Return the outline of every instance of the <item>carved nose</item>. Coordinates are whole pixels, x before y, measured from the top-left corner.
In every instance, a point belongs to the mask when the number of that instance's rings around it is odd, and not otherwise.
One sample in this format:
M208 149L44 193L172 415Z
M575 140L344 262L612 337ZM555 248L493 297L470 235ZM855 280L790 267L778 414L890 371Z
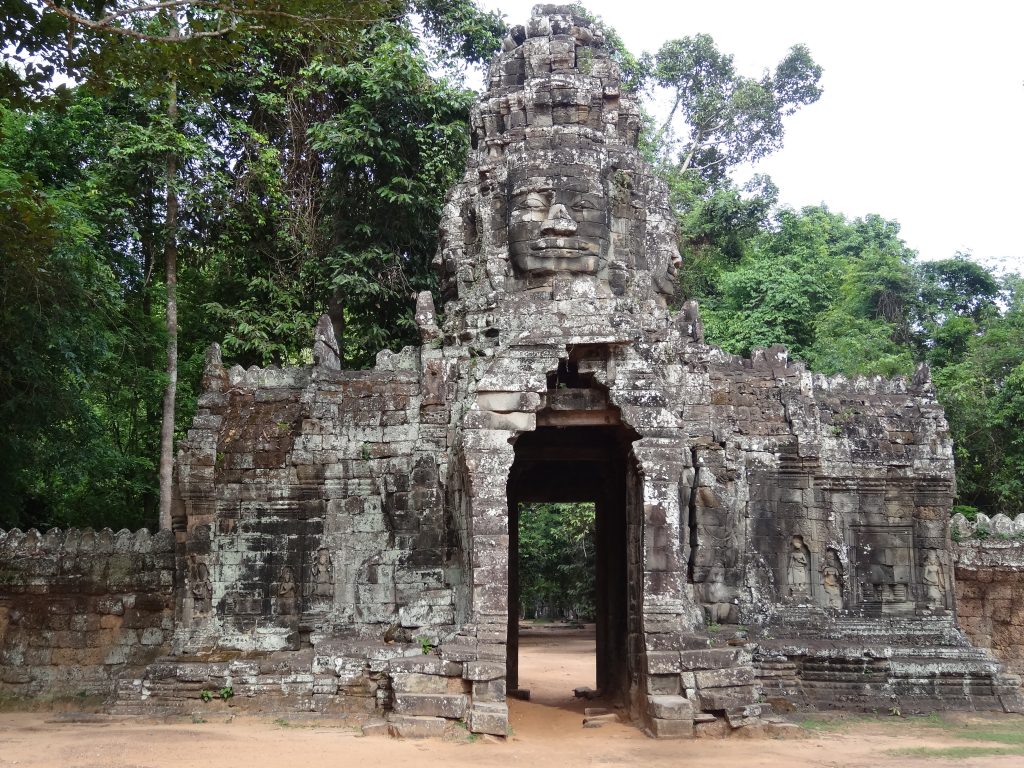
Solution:
M564 205L559 203L552 206L549 211L546 219L542 224L541 234L564 235L574 235L577 230L577 223L572 219Z

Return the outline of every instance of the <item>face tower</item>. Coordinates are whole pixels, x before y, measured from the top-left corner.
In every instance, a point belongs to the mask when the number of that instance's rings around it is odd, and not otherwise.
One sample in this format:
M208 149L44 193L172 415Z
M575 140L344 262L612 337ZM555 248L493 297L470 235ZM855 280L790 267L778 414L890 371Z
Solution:
M948 518L953 492L952 446L925 369L908 382L814 375L777 346L741 359L705 343L697 306L672 300L679 259L667 191L637 151L640 113L598 31L570 6L538 5L527 25L514 28L489 70L488 88L472 111L468 164L444 206L437 257L443 313L440 324L431 294L419 295L415 315L423 345L381 355L371 371L342 371L329 319L319 323L312 367L225 370L216 347L209 355L198 413L177 461L175 615L171 661L157 663L131 693L152 703L179 678L217 690L228 673L239 700L385 718L396 733L439 733L459 719L475 732L505 734L508 724L506 693L518 686L518 515L522 505L537 502L591 502L595 507L596 677L602 692L625 703L637 723L659 736L688 736L701 728L729 730L759 723L767 696L806 706L892 707L1019 708L1015 686L988 655L967 645L956 624Z

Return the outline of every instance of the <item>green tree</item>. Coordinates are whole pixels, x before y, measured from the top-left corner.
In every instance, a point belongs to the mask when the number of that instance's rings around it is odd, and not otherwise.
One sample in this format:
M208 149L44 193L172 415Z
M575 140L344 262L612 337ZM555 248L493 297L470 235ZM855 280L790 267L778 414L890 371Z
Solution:
M430 8L425 24L431 34L468 35L462 51L481 58L498 43L501 23L466 0L427 0L402 6L408 13L333 37L300 28L235 31L221 39L194 39L178 48L120 35L104 42L82 33L74 62L56 57L54 69L73 72L83 82L71 88L23 87L16 107L2 106L8 126L0 152L5 172L5 207L19 211L6 242L38 262L5 264L5 286L41 274L36 327L57 339L72 317L96 348L70 346L68 355L31 361L37 347L28 334L4 362L4 408L22 418L14 440L0 443L0 458L12 479L0 512L3 524L134 523L151 520L160 419L161 347L167 341L164 254L169 241L178 247L181 379L175 410L178 435L191 418L204 350L214 340L228 339L229 359L247 364L307 360L312 321L329 306L342 276L329 261L351 244L361 199L333 181L342 168L391 173L377 189L365 182L360 191L396 229L359 234L358 252L379 253L389 269L366 269L363 276L387 287L361 303L344 294L347 325L375 329L366 340L348 332L349 364L372 360L374 343L400 343L411 335L391 318L412 311L404 285L423 283L445 179L462 166L466 95L456 84L427 74L437 70L412 33L411 12ZM64 412L41 397L38 412L24 407L33 393L15 382L35 379L36 371L62 400ZM35 52L54 42L40 31L52 14L38 14L17 28L41 36ZM19 306L23 292L7 290L6 318L33 325ZM167 115L167 72L177 72L177 119ZM62 262L74 234L81 275ZM177 227L167 228L169 191L178 204ZM356 134L360 114L379 129ZM388 78L395 72L405 78L394 88ZM417 195L429 187L431 198L425 205ZM166 174L170 155L176 160L173 175ZM396 263L404 277L393 287ZM117 451L124 461L100 457ZM412 251L402 245L421 236ZM198 65L180 69L193 56ZM393 58L383 62L379 46Z
M785 118L820 98L822 70L805 46L795 45L772 72L765 71L759 79L738 74L732 56L721 52L708 34L667 41L654 56L643 57L655 93L668 95L669 114L649 140L651 152L669 186L680 230L680 250L688 269L681 271L680 299L704 299L722 289L722 277L735 268L749 240L768 226L769 213L777 202L778 190L767 176L756 176L740 186L729 175L738 165L757 161L782 146Z
M519 505L519 573L521 609L526 616L534 616L541 612L544 618L588 618L594 615L596 601L595 570L596 566L595 531L595 509L593 503L537 503Z
M735 267L720 271L717 292L702 302L709 340L739 354L749 354L752 348L783 344L818 371L893 375L910 372L914 364L910 339L911 311L917 298L912 263L915 254L900 240L898 224L873 215L851 221L823 207L810 207L798 212L784 209L776 215L774 227L751 237Z
M773 71L755 79L740 75L735 70L733 56L721 53L709 35L701 34L665 42L653 58L652 82L669 91L672 105L668 116L659 131L660 152L683 173L691 171L711 182L723 179L729 169L741 163L755 161L780 148L784 133L783 118L816 101L821 96L820 79L823 70L813 60L808 49L801 45L794 46Z
M161 385L150 364L159 330L139 312L138 294L146 292L137 263L120 248L133 240L129 212L137 174L117 171L100 147L118 142L124 115L108 112L97 100L59 97L51 110L32 114L0 107L0 174L3 178L0 273L0 334L5 340L0 356L0 403L7 427L0 442L4 495L0 502L0 523L11 525L63 525L101 520L113 525L140 524L152 494L153 446L146 408Z
M992 281L992 274L964 266L962 257L945 264L936 264L930 275L946 273L951 266L956 274L972 274L971 281L941 281L948 286L959 285L964 291L959 297L946 294L946 307L959 306L964 314L948 314L940 325L932 326L940 332L925 347L927 356L936 364L933 375L938 396L945 409L955 447L958 502L991 513L1002 512L1013 515L1024 511L1024 354L1024 294L1020 278L1013 276L1005 279L999 302L988 303ZM925 283L925 295L933 295L934 284ZM956 333L948 333L953 325Z

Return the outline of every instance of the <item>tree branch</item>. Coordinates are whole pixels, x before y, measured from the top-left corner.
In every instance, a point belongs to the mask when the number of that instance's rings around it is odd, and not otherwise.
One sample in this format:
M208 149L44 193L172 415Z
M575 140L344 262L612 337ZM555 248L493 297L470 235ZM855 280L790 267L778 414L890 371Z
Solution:
M305 16L284 11L249 7L240 7L232 4L207 0L169 0L132 6L109 14L98 20L88 17L57 4L56 0L41 0L49 10L75 23L94 31L125 36L144 41L168 43L177 43L206 38L221 37L239 29L239 17L252 19L265 18L281 19L299 25L316 26L322 24L359 24L377 21L379 17L369 18L357 18L337 16ZM114 22L137 15L179 8L198 8L225 13L232 17L230 23L222 24L211 30L180 30L175 34L165 35L143 32ZM252 24L249 29L262 29L259 25Z
M196 39L205 38L221 37L237 29L237 22L233 20L230 25L211 30L197 31L185 34L159 35L143 32L109 23L104 20L97 21L76 13L58 5L52 0L43 0L44 4L52 11L65 18L89 29L101 32L120 35L144 41L170 43L178 43ZM176 2L170 3L165 7L183 4Z

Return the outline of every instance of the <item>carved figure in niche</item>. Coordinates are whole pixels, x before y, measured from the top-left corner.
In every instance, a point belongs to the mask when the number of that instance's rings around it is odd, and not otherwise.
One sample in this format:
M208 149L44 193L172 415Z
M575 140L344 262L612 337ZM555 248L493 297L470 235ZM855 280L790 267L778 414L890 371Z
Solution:
M810 557L808 548L805 544L802 536L797 535L791 539L791 550L789 555L787 576L788 596L793 597L805 597L809 595L810 581Z
M821 570L822 588L826 608L843 609L843 585L842 572L836 551L829 549L826 554L826 561Z
M190 576L191 588L195 611L201 613L208 613L212 607L212 586L207 565L199 561L193 556Z
M281 572L277 594L277 613L284 615L290 615L296 613L296 594L297 586L295 581L293 569L289 566L285 566Z
M562 273L597 274L606 257L610 235L607 198L598 172L599 162L595 156L593 166L580 165L577 174L571 177L550 176L545 164L535 161L522 168L510 168L508 180L508 227L509 251L512 262L519 273L538 276Z
M705 612L708 623L733 623L733 608L731 590L725 582L725 570L723 564L717 560L708 571L704 584Z
M330 552L325 548L318 549L317 558L311 569L312 583L312 595L315 597L331 597L333 594L333 566L330 559Z
M944 607L945 601L945 595L943 587L942 567L934 550L928 550L924 563L923 574L923 580L926 590L926 599L929 606L935 608Z

